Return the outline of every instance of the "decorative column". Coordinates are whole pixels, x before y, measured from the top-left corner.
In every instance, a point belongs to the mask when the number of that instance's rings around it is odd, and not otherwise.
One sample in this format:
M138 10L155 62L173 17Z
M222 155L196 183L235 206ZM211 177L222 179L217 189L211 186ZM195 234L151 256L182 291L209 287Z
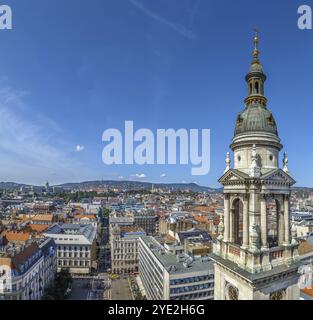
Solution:
M284 218L285 236L285 244L290 244L290 220L289 203L289 195L285 195L284 198Z
M230 230L229 241L233 243L235 240L234 233L235 235L234 221L234 217L235 209L230 209Z
M267 215L266 200L266 196L265 194L261 194L260 197L260 203L261 227L261 244L263 249L268 248L267 237Z
M229 194L224 194L224 241L227 242L230 240L230 203L230 198Z
M285 242L285 223L284 206L284 199L282 200L283 206L283 208L277 213L278 215L278 243L279 245L283 245Z
M245 249L249 248L249 213L248 200L248 196L246 193L243 198L243 243L242 248Z

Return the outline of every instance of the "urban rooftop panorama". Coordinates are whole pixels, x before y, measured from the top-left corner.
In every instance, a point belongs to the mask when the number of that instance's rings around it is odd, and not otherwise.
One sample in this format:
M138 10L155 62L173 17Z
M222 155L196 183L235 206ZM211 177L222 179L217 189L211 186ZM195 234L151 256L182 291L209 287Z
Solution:
M312 10L310 5L295 6L282 0L260 5L255 9L248 0L232 1L172 0L133 0L115 1L91 0L87 7L83 0L51 1L46 2L7 0L8 4L0 4L0 34L8 50L1 50L0 93L0 169L0 184L0 302L18 300L102 301L107 315L141 316L152 312L151 304L162 313L186 315L207 315L205 301L274 300L313 300L313 226L312 115L312 39ZM129 307L120 300L137 302ZM83 309L83 303L70 311ZM253 27L260 24L263 30Z

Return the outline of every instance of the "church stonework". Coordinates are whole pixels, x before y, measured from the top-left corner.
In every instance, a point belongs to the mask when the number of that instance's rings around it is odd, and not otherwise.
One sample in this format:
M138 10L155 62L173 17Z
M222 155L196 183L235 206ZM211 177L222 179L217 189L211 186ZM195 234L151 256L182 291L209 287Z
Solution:
M219 233L212 256L215 263L215 300L298 300L300 293L298 285L299 276L297 271L299 266L298 243L291 233L290 206L291 186L296 183L288 171L288 159L285 153L283 159L283 168L279 168L279 153L283 147L280 141L275 120L272 113L267 107L267 100L264 93L264 86L266 77L259 59L258 40L257 32L254 38L253 60L246 78L248 85L248 96L245 100L245 108L237 117L234 136L231 146L234 156L234 165L231 169L231 160L228 152L226 158L226 168L223 175L219 181L224 187L224 215L219 227Z

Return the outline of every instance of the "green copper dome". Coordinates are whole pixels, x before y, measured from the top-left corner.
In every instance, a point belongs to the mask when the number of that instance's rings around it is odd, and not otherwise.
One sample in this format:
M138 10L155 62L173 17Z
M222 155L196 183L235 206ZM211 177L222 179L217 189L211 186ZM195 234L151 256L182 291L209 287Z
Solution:
M278 135L276 123L274 118L271 112L265 107L256 103L255 105L249 105L244 111L239 114L237 118L235 132L235 136L241 134L251 132L265 132L274 134Z
M250 66L248 74L246 75L246 79L248 86L248 96L245 100L246 106L245 110L240 113L237 118L235 132L235 136L247 133L253 133L257 132L268 133L278 136L278 133L276 123L271 111L266 108L267 100L264 94L264 86L266 79L266 77L259 59L258 40L257 31L254 38L254 45L253 60Z

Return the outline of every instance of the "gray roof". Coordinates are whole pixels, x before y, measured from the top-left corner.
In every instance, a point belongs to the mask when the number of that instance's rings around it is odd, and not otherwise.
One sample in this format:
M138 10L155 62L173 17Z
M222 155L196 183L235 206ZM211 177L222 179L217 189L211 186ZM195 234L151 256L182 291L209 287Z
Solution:
M164 248L157 240L150 236L142 236L141 239L148 247L157 259L167 271L171 274L189 273L190 272L213 271L213 261L207 257L195 260L187 267L183 266L183 261L178 261L177 256L172 253L168 253L164 251ZM188 258L187 254L185 258L186 259Z
M193 237L202 237L202 240L205 241L211 241L212 239L208 232L200 230L194 229L190 230L181 232L178 233L179 239L180 237L180 242L183 243L185 239L187 239Z
M96 229L93 225L89 224L84 225L74 224L61 224L63 225L53 224L45 233L47 236L51 235L52 236L64 234L66 237L66 235L71 236L83 236L90 241L92 241L95 237L96 233Z
M78 224L63 224L59 227L62 227L60 228L64 230L68 229L73 230L78 230L80 229L80 225Z

